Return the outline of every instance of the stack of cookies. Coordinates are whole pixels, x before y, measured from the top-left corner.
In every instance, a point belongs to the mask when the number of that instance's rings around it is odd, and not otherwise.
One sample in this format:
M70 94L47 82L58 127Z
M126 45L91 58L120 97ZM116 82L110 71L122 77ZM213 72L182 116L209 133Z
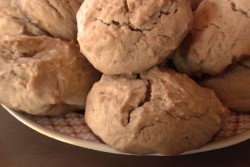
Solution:
M93 83L100 79L100 74L87 60L80 52L79 47L76 41L77 31L75 14L84 0L51 0L47 1L41 0L0 0L0 102L16 110L25 112L35 115L55 115L84 109L87 94Z
M95 83L87 97L85 112L85 120L94 133L100 137L107 144L121 151L132 153L146 154L158 152L168 155L173 155L181 153L188 150L197 148L209 142L215 134L219 131L228 115L228 110L223 105L212 90L200 86L187 76L165 66L163 63L175 57L174 52L191 30L193 25L193 12L189 2L181 0L165 0L161 1L151 0L144 1L140 0L119 1L115 0L85 0L77 14L78 37L77 37L81 51L95 68L102 72L103 76L99 82Z
M54 115L79 110L85 110L85 120L92 131L110 146L122 152L138 154L162 153L168 155L174 155L203 146L214 137L226 122L231 110L236 111L250 111L250 91L247 77L250 65L248 55L250 55L250 42L248 28L250 24L249 13L250 4L245 0L188 0L57 0L12 0L8 1L0 0L0 102L16 110L35 115Z

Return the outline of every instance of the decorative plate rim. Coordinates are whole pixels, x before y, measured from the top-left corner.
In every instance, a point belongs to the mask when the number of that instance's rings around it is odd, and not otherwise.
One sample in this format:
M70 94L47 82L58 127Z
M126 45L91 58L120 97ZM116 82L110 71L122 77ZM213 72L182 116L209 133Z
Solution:
M65 135L55 131L49 129L44 127L33 121L27 117L23 114L12 109L2 104L1 105L2 107L15 118L22 123L28 127L41 134L51 138L65 143L84 148L97 151L115 154L130 155L137 155L138 157L138 154L131 154L118 151L112 148L105 144L88 141L81 139ZM212 142L198 149L197 149L189 151L179 155L184 155L198 153L210 151L225 148L240 143L249 139L250 139L250 132L249 130L247 131L242 133L238 135L225 139L217 141ZM159 153L155 153L157 154L150 154L145 156L167 156Z

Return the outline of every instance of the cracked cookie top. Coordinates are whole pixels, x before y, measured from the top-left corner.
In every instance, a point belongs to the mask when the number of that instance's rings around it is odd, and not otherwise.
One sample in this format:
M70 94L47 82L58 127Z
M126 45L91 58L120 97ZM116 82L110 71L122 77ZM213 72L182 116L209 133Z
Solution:
M214 75L221 73L229 65L238 61L243 57L250 55L250 28L250 4L248 0L203 0L195 12L194 19L194 25L189 36L184 41L174 58L175 66L181 71L189 74L196 75L205 74L203 73Z
M99 79L99 74L80 52L77 44L68 42L58 39L45 36L34 37L23 35L18 36L5 37L0 40L0 103L4 104L18 111L23 111L35 115L51 115L60 114L73 111L80 109L84 109L87 94L93 83Z
M106 74L112 74L135 73L141 72L160 63L170 55L174 51L191 28L192 20L192 11L188 1L178 0L162 0L158 1L152 0L85 0L77 14L77 20L78 34L77 38L80 45L81 51L93 65L95 67L102 72Z
M114 76L104 75L99 82L95 83L87 97L85 113L85 119L88 125L93 131L97 135L105 142L111 146L119 150L131 153L144 154L159 152L168 155L175 155L201 146L208 142L221 128L228 114L228 110L223 106L215 95L213 91L199 86L193 81L185 75L177 73L169 69L161 70L157 68L152 69L139 75L130 75Z

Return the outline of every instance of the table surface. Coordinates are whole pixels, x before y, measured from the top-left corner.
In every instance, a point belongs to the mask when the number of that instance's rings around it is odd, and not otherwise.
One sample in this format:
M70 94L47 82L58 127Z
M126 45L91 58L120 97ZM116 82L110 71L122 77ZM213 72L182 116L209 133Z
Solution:
M235 166L240 167L250 167L250 141L246 141L236 145L229 147L217 150L202 153L169 157L145 156L140 156L118 155L90 150L67 144L42 135L35 131L27 127L13 117L0 106L0 167L75 167L79 166L84 167L106 167L141 166L146 167L155 166L160 167L167 166L171 167L196 166L202 167L211 166L216 166L231 167Z

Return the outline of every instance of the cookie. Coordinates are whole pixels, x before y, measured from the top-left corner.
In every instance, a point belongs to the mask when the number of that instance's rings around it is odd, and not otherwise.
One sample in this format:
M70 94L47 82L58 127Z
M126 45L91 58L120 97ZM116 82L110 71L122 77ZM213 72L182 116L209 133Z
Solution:
M193 14L189 2L181 0L165 0L161 1L149 0L145 1L139 0L122 1L114 0L85 0L77 14L77 23L78 33L77 38L80 45L81 51L87 58L94 67L103 73L108 74L115 74L136 73L141 72L160 63L168 57L178 46L191 28Z
M76 38L76 34L77 30L76 25L76 13L84 0L17 0L17 2L22 12L29 21L51 36L60 38L68 40L75 40Z
M154 68L137 76L130 75L116 76L103 75L100 81L94 84L87 98L85 113L85 118L86 122L93 132L109 145L123 152L140 154L161 153L168 155L175 155L189 150L198 148L210 141L215 134L219 131L228 115L228 111L217 98L212 90L200 87L193 81L185 75L177 73L169 69L165 70L161 70Z
M44 36L34 37L22 35L18 36L1 38L0 43L0 103L19 111L23 111L35 115L54 115L77 110L84 109L87 94L95 81L99 80L99 74L90 64L79 51L79 47L74 43L65 42L59 39Z
M30 22L21 11L18 5L16 0L0 0L0 38L4 37L9 35L9 36L25 34L30 35L46 35L46 32L45 32L35 25Z
M250 72L250 58L242 60L240 63L229 68L224 72L218 76L214 76L207 78L201 82L202 85L207 87L213 89L224 105L231 109L235 111L246 112L250 112L250 78L249 80Z
M209 74L214 75L219 74L225 70L229 65L238 61L245 56L250 54L250 28L250 21L249 17L250 13L250 5L249 1L245 0L203 0L195 12L194 19L194 25L189 36L185 40L174 58L175 64L178 70L193 75Z

